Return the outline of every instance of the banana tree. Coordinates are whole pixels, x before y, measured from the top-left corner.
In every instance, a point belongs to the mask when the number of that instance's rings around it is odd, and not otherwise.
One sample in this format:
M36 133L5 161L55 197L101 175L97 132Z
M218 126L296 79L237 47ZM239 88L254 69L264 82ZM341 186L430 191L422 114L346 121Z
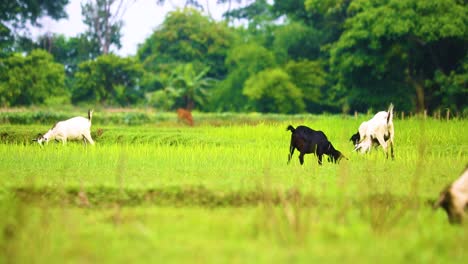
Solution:
M215 79L206 76L210 69L209 67L205 67L199 71L195 69L192 63L188 63L186 64L182 64L176 67L172 72L169 78L168 84L165 89L176 98L182 100L183 107L189 110L192 110L196 104L200 106L204 104L209 94L208 89L214 85Z

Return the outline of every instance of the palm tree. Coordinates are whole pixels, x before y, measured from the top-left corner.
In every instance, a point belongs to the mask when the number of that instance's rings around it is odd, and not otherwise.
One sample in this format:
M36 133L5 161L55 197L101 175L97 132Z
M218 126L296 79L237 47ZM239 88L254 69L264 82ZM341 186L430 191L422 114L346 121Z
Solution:
M182 99L186 109L190 111L195 107L195 104L203 105L206 99L209 95L207 88L213 86L215 80L206 76L210 68L208 67L203 68L201 71L197 72L194 68L192 63L188 63L186 64L182 64L176 67L172 72L170 76L168 84L166 90L174 96L174 97Z

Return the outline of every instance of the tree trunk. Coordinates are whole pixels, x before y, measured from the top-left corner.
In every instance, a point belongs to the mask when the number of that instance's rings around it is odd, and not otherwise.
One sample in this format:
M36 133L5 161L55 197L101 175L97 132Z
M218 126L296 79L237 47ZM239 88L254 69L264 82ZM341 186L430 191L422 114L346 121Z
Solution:
M416 94L416 111L419 113L425 110L425 97L424 88L423 84L419 82L415 82L414 85L415 90Z
M194 107L194 105L195 105L193 100L189 97L187 95L186 100L186 109L190 111L192 111Z
M110 8L113 3L113 1L109 1L105 3L104 11L105 9L104 18L104 24L103 41L102 51L104 55L107 55L109 52L111 33L111 27L109 19L110 21L111 12Z
M425 79L420 76L416 76L416 77L411 74L411 68L409 68L407 73L406 80L414 89L416 97L415 99L416 111L418 113L420 113L425 110L425 89L423 81Z

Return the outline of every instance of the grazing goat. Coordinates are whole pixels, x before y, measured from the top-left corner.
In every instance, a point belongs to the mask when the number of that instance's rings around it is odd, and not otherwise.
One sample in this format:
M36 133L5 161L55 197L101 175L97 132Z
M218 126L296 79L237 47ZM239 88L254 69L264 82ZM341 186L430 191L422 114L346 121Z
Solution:
M33 141L37 141L41 146L43 142L47 143L51 140L62 141L63 144L66 144L67 140L79 140L83 139L86 145L86 141L93 145L94 143L90 133L91 124L93 111L89 109L88 114L88 118L80 117L74 117L67 120L61 121L56 123L48 132Z
M290 151L288 157L288 165L296 148L300 151L299 159L301 166L304 162L304 154L314 153L318 158L318 164L321 165L322 163L322 157L325 153L329 157L328 161L338 162L342 158L344 158L344 156L340 151L336 150L326 136L322 131L315 131L308 127L304 126L299 126L295 129L293 126L289 125L286 129L292 132L290 146Z
M388 111L381 111L375 114L373 118L369 120L364 122L360 125L357 133L353 135L350 139L355 146L354 150L359 151L362 153L365 153L370 151L373 145L381 145L388 159L388 144L390 145L391 151L391 156L393 160L394 154L393 146L394 136L393 113L393 104L390 104Z
M183 121L190 125L191 126L195 125L194 124L192 115L190 111L186 109L182 108L178 108L177 111L178 119L179 121Z
M466 216L466 211L468 208L468 166L467 166L461 176L450 185L445 188L441 193L438 200L433 204L434 208L442 207L446 212L448 216L450 223L454 224L458 224L463 222L463 220Z
M361 140L359 132L357 132L351 136L350 140L355 146L359 144L360 140ZM372 146L376 147L380 145L378 140L376 139L378 138L372 138ZM387 141L388 141L389 137L388 135L384 135L384 140Z

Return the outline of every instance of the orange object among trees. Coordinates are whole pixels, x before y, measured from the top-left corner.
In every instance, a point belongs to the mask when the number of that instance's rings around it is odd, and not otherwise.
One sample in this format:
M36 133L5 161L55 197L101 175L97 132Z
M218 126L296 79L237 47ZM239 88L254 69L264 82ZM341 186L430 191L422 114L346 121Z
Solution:
M190 111L186 109L182 108L178 108L177 110L178 120L181 121L186 122L188 125L193 126L194 124L192 115Z

